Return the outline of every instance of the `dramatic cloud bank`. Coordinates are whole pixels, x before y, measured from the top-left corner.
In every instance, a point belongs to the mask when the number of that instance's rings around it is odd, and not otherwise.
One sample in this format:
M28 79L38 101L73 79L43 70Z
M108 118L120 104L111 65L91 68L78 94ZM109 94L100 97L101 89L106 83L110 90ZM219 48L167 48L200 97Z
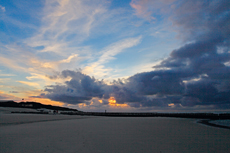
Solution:
M45 90L46 94L40 95L52 100L65 102L70 104L87 103L93 98L97 98L106 101L111 97L116 98L116 103L121 104L125 103L132 107L150 107L154 106L169 107L186 107L207 106L214 108L230 108L230 27L230 2L225 0L208 0L202 1L198 0L188 1L171 1L160 2L160 7L172 5L172 15L169 14L169 18L178 34L178 38L183 39L184 45L179 48L172 51L170 56L161 61L160 64L154 66L154 71L139 73L126 79L115 81L111 85L106 84L103 80L99 81L93 77L83 74L79 71L64 70L59 75L50 77L52 79L61 78L70 79L65 84L48 86ZM157 9L149 7L144 11L147 6L154 6L154 4L159 4L159 1L150 2L148 1L132 1L130 5L135 9L138 16L142 16L151 21L155 12L150 9Z
M137 82L143 85L143 89L140 91L145 91L147 89L145 93L150 92L149 94L158 94L163 96L165 101L167 101L184 106L207 105L214 105L218 107L229 107L230 101L230 97L228 96L230 93L230 69L229 65L230 57L230 10L229 12L230 3L226 1L183 1L178 7L173 15L170 17L174 25L178 27L179 35L182 36L186 44L180 48L173 50L168 58L162 61L159 65L153 67L159 70L146 73L138 74L130 78L138 78ZM151 81L149 79L153 77Z

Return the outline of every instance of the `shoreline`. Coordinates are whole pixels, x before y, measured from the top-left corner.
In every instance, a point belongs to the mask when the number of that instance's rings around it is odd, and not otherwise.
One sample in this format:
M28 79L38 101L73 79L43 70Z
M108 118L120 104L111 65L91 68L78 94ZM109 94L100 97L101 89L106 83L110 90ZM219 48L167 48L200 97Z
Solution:
M230 127L222 125L214 124L215 123L210 123L210 121L215 121L210 119L208 120L200 120L196 122L199 123L210 126L219 128L230 129Z
M47 116L51 117L49 119L45 119L30 121L22 121L11 123L0 123L0 126L4 126L15 125L24 124L40 122L58 121L65 120L81 119L85 118L96 117L107 117L112 118L117 117L124 118L128 118L131 116L97 116L89 115L91 116L83 115L64 115L62 114L58 115L46 114L22 113L11 113L14 117L16 114L21 115L25 115L29 117L31 117L35 115L43 116L44 114L44 117ZM202 124L213 127L228 129L230 129L230 127L229 126L219 125L214 123L210 123L210 121L220 120L218 119L200 119L195 122L201 124ZM152 118L160 118L157 116L133 116L130 118ZM194 118L176 117L161 117L163 118L186 119L196 119L198 118ZM8 115L10 115L9 113Z
M167 118L167 117L171 118L192 119L197 119L196 123L203 124L205 125L219 128L230 129L230 126L215 124L217 123L210 123L210 121L221 120L223 120L230 119L230 113L224 113L220 114L212 113L173 113L145 112L140 113L136 112L137 113L131 112L105 112L107 113L99 112L80 112L76 113L72 112L68 112L57 114L50 114L42 112L37 111L33 109L18 108L10 107L11 108L3 107L0 111L2 115L5 114L11 114L16 117L18 113L19 115L30 117L28 116L36 116L36 115L40 116L40 120L38 122L37 119L33 120L26 121L25 123L44 122L50 121L67 120L76 118L93 117L119 117L124 118L128 117L135 118L156 118L160 117ZM24 121L14 121L14 123L3 123L6 121L0 122L0 126L10 125L17 124L24 124ZM44 117L47 116L48 118Z

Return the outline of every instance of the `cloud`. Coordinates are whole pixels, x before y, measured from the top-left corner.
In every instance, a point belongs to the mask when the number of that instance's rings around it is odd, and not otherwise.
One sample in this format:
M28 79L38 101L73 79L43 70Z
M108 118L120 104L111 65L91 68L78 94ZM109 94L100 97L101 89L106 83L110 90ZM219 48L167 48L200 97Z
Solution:
M221 37L228 37L229 28L227 28L229 24L228 19L229 21L229 9L230 5L228 1L223 0L217 1L212 0L210 1L203 1L196 0L192 1L182 1L178 7L174 11L173 15L170 16L171 20L172 21L174 26L179 28L177 29L180 33L182 37L190 41L197 40L202 40L210 38L215 38L216 36L218 40Z
M138 1L132 0L130 4L132 8L134 8L136 11L136 15L143 17L150 21L155 19L152 15L151 17L152 12L149 10L148 9L148 1Z
M25 41L28 45L34 47L41 46L45 47L39 52L54 52L61 55L65 56L67 52L63 53L63 50L70 52L75 50L76 53L76 47L70 47L73 43L78 44L88 37L90 33L96 18L100 15L106 12L107 5L106 1L96 1L90 2L78 0L76 1L71 1L63 0L59 1L55 0L50 0L52 1L47 0L44 7L43 12L44 15L42 21L42 25L37 34Z
M17 62L13 60L6 58L2 56L1 58L0 56L0 61L3 65L7 65L6 66L19 71L26 71L26 68L23 67L15 63L17 63Z
M78 60L80 61L81 60L80 56L78 59L78 54L74 54L70 55L67 59L64 59L56 61L52 61L48 62L36 59L37 58L32 58L31 61L32 64L39 69L40 68L44 68L54 70L58 70L58 69L61 65L70 63Z
M38 83L25 81L17 81L17 82L30 86L37 88L41 87L40 86Z
M44 96L46 97L53 100L58 101L60 101L72 104L82 103L90 100L94 97L97 97L102 98L102 97L104 93L104 86L106 86L103 81L96 80L96 79L87 75L83 74L82 73L78 71L65 70L61 72L61 74L55 77L51 77L54 78L60 77L65 78L70 77L71 79L70 80L65 82L65 85L55 85L47 86L47 87L44 91L48 92L49 93Z
M176 26L181 27L179 31L185 41L191 41L180 48L172 51L169 57L161 62L162 63L153 68L161 68L170 69L173 71L181 70L189 76L185 78L180 76L177 77L188 81L185 85L185 93L181 100L183 105L215 105L216 107L224 104L229 108L229 97L224 96L230 92L229 83L230 70L228 65L223 64L230 60L229 50L230 30L227 28L220 28L230 26L229 19L229 10L226 9L226 5L229 6L225 1L210 1L206 2L194 1L184 1L180 6L172 17L172 20ZM226 51L218 52L218 48L225 48Z
M45 67L46 62L47 63L45 59L39 59L36 55L31 48L23 46L24 45L14 44L7 44L5 45L1 44L1 47L2 51L0 54L0 62L1 64L6 66L6 67L10 68L19 72L30 73L28 72L36 73L40 73L44 72L49 74L50 70L50 67ZM58 65L59 63L55 64Z
M60 61L60 63L69 63L75 58L79 55L75 54L68 57L68 58Z
M116 104L131 104L129 105L137 107L137 103L139 103L139 106L168 106L169 103L173 102L169 100L167 101L160 99L161 96L149 97L151 95L177 95L183 93L184 85L181 80L176 78L177 72L148 72L135 75L123 81L122 80L114 81L111 85L107 85L103 80L99 81L94 78L77 71L66 70L61 72L58 76L53 76L50 78L56 78L60 77L64 78L71 77L70 81L66 81L64 85L52 85L48 86L45 90L46 94L40 97L45 97L55 101L60 101L71 104L87 103L94 98L105 99L103 100L108 101L113 96L116 100ZM165 75L161 80L153 80L152 78L155 76ZM167 76L167 73L171 73L171 77L174 76L174 80L169 76Z
M107 0L103 1L83 1L79 0L75 1L49 0L43 2L43 6L32 6L26 13L31 20L25 23L26 18L22 20L13 16L4 16L4 21L8 24L5 26L13 26L23 31L26 30L22 35L16 34L12 36L6 32L4 33L8 39L3 41L0 45L1 49L0 58L0 63L4 66L18 72L15 73L24 75L29 80L16 80L19 81L25 81L32 80L42 87L48 84L55 84L44 76L55 74L56 71L61 71L65 69L75 69L76 65L84 70L84 72L92 76L99 77L110 74L114 70L106 65L109 61L115 60L117 55L140 43L142 36L136 37L136 34L127 36L125 31L121 32L120 30L128 27L130 30L130 24L127 24L130 15L127 10L121 8L110 10L110 4ZM111 39L100 48L98 48L95 38L96 38L110 34L113 33L117 33L114 38ZM86 45L89 41L92 46L88 46ZM31 3L25 3L28 5L34 5ZM11 39L18 43L12 43ZM97 39L100 40L102 43L104 40ZM29 27L29 32L27 31Z
M0 91L0 100L20 100L21 98L16 97L10 94L7 94L2 91Z
M102 50L102 55L99 59L98 63L101 64L102 64L114 59L114 56L128 48L135 46L140 43L140 41L142 37L141 36L134 38L130 38L123 40L120 41L111 45L108 47L103 51Z
M172 5L175 0L133 0L130 2L130 6L135 9L135 15L137 15L137 16L145 19L149 21L150 22L156 20L155 14L156 15L160 13L158 12L162 13L166 12L174 5Z
M149 72L144 72L136 74L126 79L114 81L109 85L102 80L100 81L78 71L65 70L55 77L71 77L70 81L66 81L65 84L48 86L45 91L47 92L45 96L53 100L74 104L87 103L95 97L101 99L107 100L111 97L115 97L117 104L127 104L132 107L158 107L167 108L173 106L173 108L207 107L208 108L230 108L230 99L228 95L230 94L230 68L226 63L230 61L230 29L226 27L230 27L230 13L228 9L229 4L225 1L198 1L183 1L179 3L176 10L170 17L175 27L178 27L178 33L182 36L184 43L181 47L173 50L169 56L154 66L154 70ZM109 49L110 52L104 52L98 62L104 63L115 55L121 51ZM174 1L164 1L170 4Z
M14 74L0 74L0 76L17 76Z
M0 78L0 81L1 83L12 80L9 78Z
M108 75L109 72L113 70L110 68L106 68L104 65L104 64L116 59L115 56L122 52L123 52L127 49L135 46L139 44L142 38L142 36L138 36L140 37L128 38L124 39L110 45L104 49L99 53L100 55L97 61L92 63L87 66L83 68L83 72L89 75L92 75L98 77L102 77L106 75Z
M15 91L9 91L9 93L19 93L21 92Z
M0 6L0 10L3 12L5 12L6 11L5 6L4 8L1 4Z
M47 61L46 59L42 59L36 56L36 55L31 48L25 47L27 48L23 48L23 46L15 44L10 44L12 45L3 45L1 46L2 50L0 58L0 63L8 68L9 68L14 71L17 71L16 74L21 74L22 72L25 76L26 74L26 79L31 80L33 80L33 84L29 83L25 84L26 80L16 80L19 81L25 81L24 83L20 82L20 83L38 88L45 87L43 86L55 83L47 77L45 76L48 75L55 74L55 71L58 71L64 67L70 67L68 66L74 63L75 65L78 61L82 61L80 56L79 58L77 54L72 54L66 58L63 58L59 57L59 60ZM14 76L16 76L12 74L0 74L0 76ZM63 82L63 80L56 80L56 82Z

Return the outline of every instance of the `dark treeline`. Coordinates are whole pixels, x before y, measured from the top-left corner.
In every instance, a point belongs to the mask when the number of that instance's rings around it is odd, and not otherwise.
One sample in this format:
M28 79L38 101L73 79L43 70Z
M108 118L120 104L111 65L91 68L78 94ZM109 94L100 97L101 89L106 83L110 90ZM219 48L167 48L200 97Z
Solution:
M77 111L77 109L72 109L64 107L55 106L49 105L45 105L40 103L34 102L19 102L19 103L12 101L7 101L5 102L0 102L0 107L10 107L25 108L38 109L42 108L54 110L69 111Z

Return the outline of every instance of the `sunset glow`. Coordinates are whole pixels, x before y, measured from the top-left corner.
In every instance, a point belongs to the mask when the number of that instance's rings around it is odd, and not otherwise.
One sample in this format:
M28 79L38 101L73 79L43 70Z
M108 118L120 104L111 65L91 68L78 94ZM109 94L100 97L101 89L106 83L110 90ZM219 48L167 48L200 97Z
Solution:
M58 106L62 106L65 104L63 102L53 101L47 98L27 98L23 100L26 101L24 102L29 101L38 102L43 104L50 105Z
M75 108L81 107L85 110L117 110L134 109L138 111L163 109L164 110L173 109L178 110L183 109L187 110L194 109L230 109L230 76L230 45L229 0L210 0L206 1L192 0L130 0L126 1L106 0L38 0L34 1L12 0L0 0L0 100L9 100L18 101L22 99L50 104L69 106Z
M170 103L172 104L168 104L168 106L172 106L170 107L174 106L174 103Z
M109 105L112 106L123 107L127 107L129 105L125 104L118 104L116 103L116 99L113 97L111 97L107 100L109 101Z

